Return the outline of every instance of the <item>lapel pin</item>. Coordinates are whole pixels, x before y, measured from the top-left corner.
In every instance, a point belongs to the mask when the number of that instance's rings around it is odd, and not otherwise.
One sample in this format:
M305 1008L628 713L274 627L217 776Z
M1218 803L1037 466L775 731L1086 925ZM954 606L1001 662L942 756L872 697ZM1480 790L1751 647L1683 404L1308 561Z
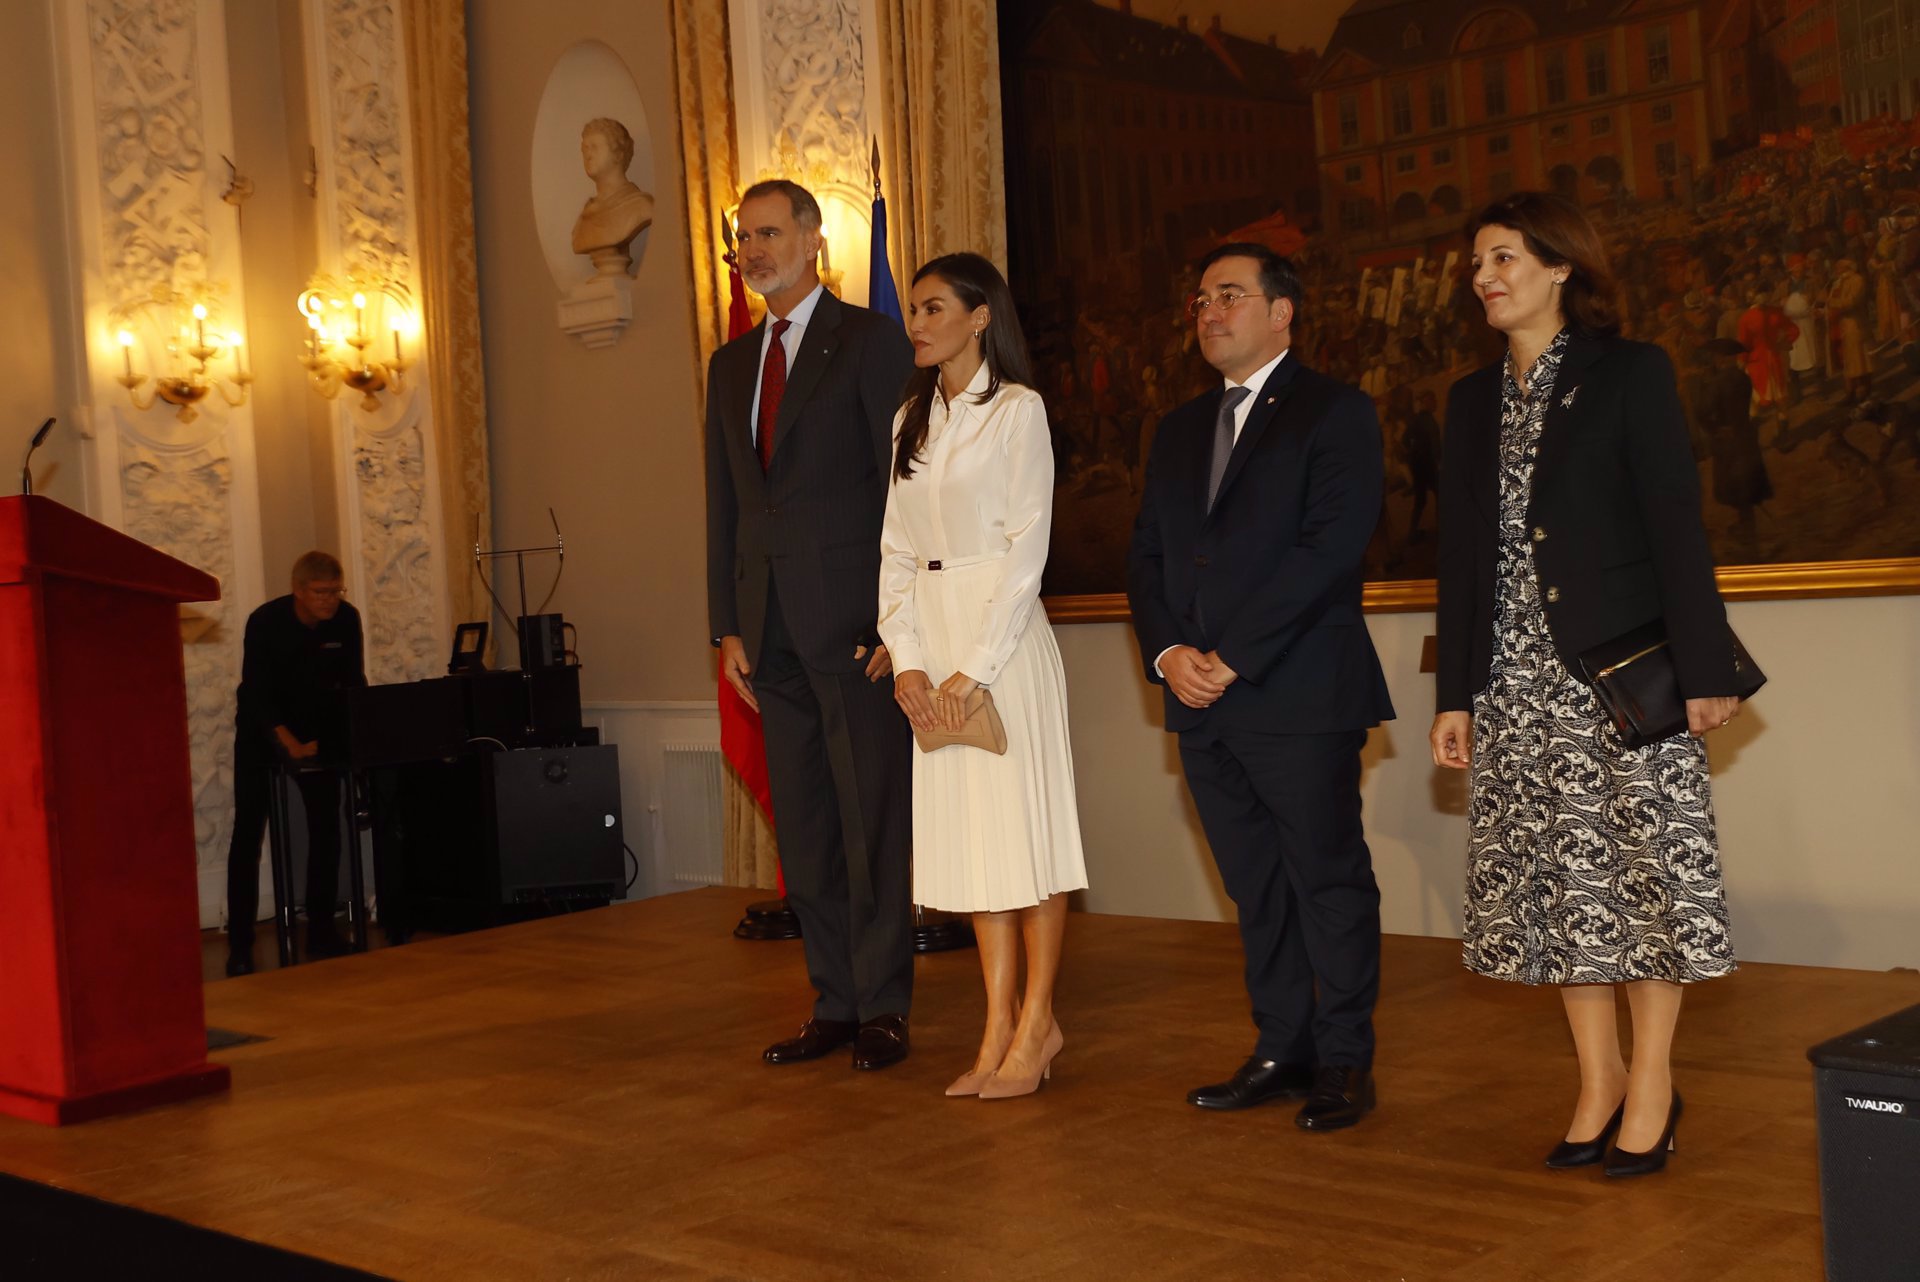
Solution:
M1269 405L1276 403L1277 397L1269 396L1265 403Z
M1570 408L1573 404L1579 388L1576 387L1567 393L1560 403L1563 409Z

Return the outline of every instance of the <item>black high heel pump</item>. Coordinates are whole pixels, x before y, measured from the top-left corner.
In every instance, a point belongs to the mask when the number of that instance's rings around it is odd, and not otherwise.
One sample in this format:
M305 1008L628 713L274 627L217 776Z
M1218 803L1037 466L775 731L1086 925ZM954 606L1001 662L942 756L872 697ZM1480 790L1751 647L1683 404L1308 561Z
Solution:
M1624 1118L1624 1099L1596 1137L1585 1141L1561 1141L1546 1157L1545 1166L1555 1169L1567 1169L1595 1165L1606 1157L1608 1149Z
M1673 1096L1668 1118L1662 1134L1651 1150L1637 1153L1615 1148L1606 1157L1604 1167L1605 1174L1610 1177L1631 1177L1655 1173L1663 1169L1669 1155L1675 1148L1676 1129L1682 1110L1682 1100L1676 1089Z

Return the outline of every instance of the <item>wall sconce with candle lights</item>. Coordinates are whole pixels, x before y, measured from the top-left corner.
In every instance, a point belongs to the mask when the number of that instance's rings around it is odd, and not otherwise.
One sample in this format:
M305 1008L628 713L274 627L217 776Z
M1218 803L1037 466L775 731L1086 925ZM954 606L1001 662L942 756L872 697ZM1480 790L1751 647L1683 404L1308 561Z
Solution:
M418 347L419 323L405 286L356 271L347 277L316 275L297 301L308 328L302 362L314 390L331 401L344 386L362 394L358 406L367 412L379 409L381 391L399 391L405 371L413 364L406 353L409 342Z
M244 364L242 336L236 331L223 331L214 318L220 290L212 286L188 292L161 285L148 297L116 309L113 315L122 356L122 373L117 379L138 411L148 410L159 400L178 407L177 419L188 424L198 417L198 405L215 389L232 408L245 404L253 376ZM150 375L136 372L135 350L138 346L144 355L155 331L164 339L165 368ZM226 354L234 362L231 375L222 379L212 368ZM153 390L141 393L150 381Z

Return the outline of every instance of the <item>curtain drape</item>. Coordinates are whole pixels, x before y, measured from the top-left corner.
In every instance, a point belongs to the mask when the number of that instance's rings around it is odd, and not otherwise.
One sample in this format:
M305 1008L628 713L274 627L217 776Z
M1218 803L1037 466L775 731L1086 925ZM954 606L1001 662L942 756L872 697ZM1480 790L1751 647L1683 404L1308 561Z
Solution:
M738 198L739 185L728 8L726 0L672 0L671 12L678 110L680 166L687 205L689 293L700 363L697 373L699 396L704 397L706 362L726 338L728 287L719 220Z
M875 0L880 47L868 62L869 73L879 76L883 118L882 162L890 219L890 253L902 290L919 264L934 256L964 250L978 251L1006 271L1005 192L997 19L993 0Z
M399 6L406 54L418 245L416 273L421 285L421 312L441 503L441 552L445 559L452 621L489 619L490 607L473 569L472 552L476 530L491 539L490 481L469 126L468 65L465 0L403 0Z
M697 344L696 400L704 400L706 363L727 337L728 272L719 221L737 199L739 188L730 33L726 0L672 0L671 12L679 128L680 172L684 183L688 232L688 297ZM775 885L778 853L772 826L750 790L729 763L723 771L723 881L728 885L771 888Z

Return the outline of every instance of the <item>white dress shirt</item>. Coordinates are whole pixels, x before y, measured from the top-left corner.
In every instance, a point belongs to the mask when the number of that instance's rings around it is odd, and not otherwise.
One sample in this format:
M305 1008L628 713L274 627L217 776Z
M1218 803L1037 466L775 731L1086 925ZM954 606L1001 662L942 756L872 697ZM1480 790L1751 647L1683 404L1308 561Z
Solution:
M766 359L771 345L774 323L781 318L790 323L781 340L784 348L789 378L805 331L824 289L823 284L817 286L783 318L776 316L769 310L763 325L763 336L750 413L749 425L754 437L754 445L758 448L759 406Z
M946 563L946 572L985 574L976 624L966 635L946 637L936 651L954 657L954 669L990 686L1008 665L1035 615L1050 541L1054 474L1051 435L1040 394L1022 385L1003 382L991 402L978 404L991 379L984 362L963 394L950 403L936 391L930 407L927 442L911 478L892 480L882 528L877 631L893 657L895 671L924 670L937 683L950 674L931 666L917 588L930 561ZM905 414L904 406L893 421L896 438Z
M1286 358L1290 347L1258 369L1241 384L1231 379L1223 379L1223 391L1238 387L1245 387L1249 393L1233 410L1233 435L1236 446L1253 407L1257 403L1261 390L1282 361ZM1160 664L1164 656L1178 645L1168 647L1155 657L1154 666L1155 673L1165 679Z

